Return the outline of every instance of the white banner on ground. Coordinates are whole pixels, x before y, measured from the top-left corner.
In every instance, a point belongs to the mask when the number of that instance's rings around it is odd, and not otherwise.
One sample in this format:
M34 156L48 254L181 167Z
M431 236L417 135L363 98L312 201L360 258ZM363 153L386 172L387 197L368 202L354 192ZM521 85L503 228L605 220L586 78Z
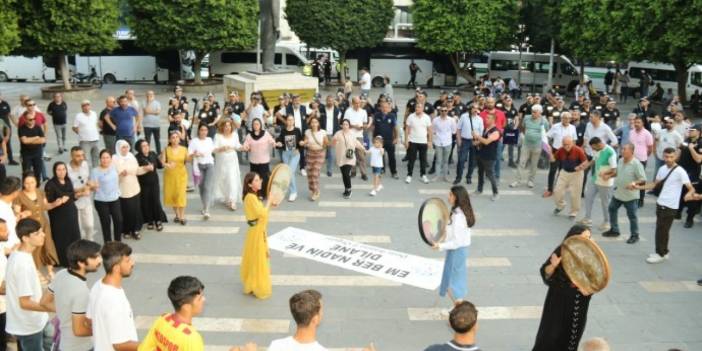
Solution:
M433 290L439 286L441 279L443 263L440 261L377 247L292 227L288 227L269 237L268 242L270 248L275 250L331 265L412 286Z

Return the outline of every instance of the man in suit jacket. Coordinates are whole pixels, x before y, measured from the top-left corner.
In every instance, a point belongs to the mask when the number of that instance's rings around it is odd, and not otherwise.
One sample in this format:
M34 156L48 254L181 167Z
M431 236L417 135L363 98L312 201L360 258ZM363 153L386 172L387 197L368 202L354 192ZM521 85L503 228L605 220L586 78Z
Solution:
M335 133L341 129L340 126L341 111L335 104L334 98L331 94L326 97L326 104L320 108L320 128L327 131L327 135L331 139ZM334 159L335 155L333 147L330 144L326 151L326 159L327 175L331 177L334 164Z
M303 134L307 128L307 113L306 106L301 104L301 100L299 95L293 95L292 100L292 104L287 105L286 114L289 115L293 115L295 122L295 127L300 129ZM304 155L304 148L300 150L300 160L299 165L302 175L305 176L307 175L305 169L306 163Z

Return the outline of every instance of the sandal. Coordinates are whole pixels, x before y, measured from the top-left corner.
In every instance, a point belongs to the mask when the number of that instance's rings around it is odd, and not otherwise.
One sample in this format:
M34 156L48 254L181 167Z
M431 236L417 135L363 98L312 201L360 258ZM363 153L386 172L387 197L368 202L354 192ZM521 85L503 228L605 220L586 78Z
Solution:
M186 225L186 220L184 219L180 219L180 224L182 225Z
M155 227L157 231L161 232L164 228L161 222L157 222Z

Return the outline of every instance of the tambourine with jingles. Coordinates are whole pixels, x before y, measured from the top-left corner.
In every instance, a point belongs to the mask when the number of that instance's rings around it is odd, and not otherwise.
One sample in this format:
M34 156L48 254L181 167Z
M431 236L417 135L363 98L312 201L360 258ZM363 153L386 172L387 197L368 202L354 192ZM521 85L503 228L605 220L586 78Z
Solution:
M609 262L605 254L599 246L592 240L577 235L572 236L565 240L561 246L561 264L564 270L574 285L580 290L584 292L593 293L603 290L607 285L609 281L611 273Z
M443 200L439 198L431 198L424 201L419 210L418 221L420 236L423 241L430 246L444 241L446 236L446 226L449 220L450 212Z
M292 178L292 174L289 166L283 163L281 163L274 167L274 168L269 179L266 192L268 200L272 203L278 205L282 202L290 186Z

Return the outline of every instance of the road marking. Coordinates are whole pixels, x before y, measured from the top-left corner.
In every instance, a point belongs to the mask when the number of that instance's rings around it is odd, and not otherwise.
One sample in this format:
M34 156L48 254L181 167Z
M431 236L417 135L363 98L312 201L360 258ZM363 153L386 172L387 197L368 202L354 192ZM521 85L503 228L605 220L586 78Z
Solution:
M234 234L239 233L240 227L209 226L189 225L191 226L173 225L166 225L162 232L153 232L157 234L161 233L166 234L176 233L195 234Z
M414 202L386 202L378 201L380 202L362 201L320 201L319 204L320 207L352 208L414 208Z
M283 334L289 332L290 324L290 320L276 319L250 319L228 318L197 317L193 319L193 324L199 332L231 332L254 333L279 333ZM151 326L158 316L136 316L135 321L137 329L148 330Z
M522 196L535 195L534 191L526 190L501 190L499 193L500 196ZM418 189L419 194L426 195L445 195L448 193L448 189ZM471 193L471 197L479 196ZM486 195L487 197L487 192Z
M147 253L132 254L137 263L163 264L186 265L207 265L230 266L239 265L241 262L241 257L237 256L214 256L192 255L155 254Z
M518 236L537 236L538 234L535 229L523 228L478 228L474 229L471 229L471 235L479 237L495 237Z
M702 292L702 286L700 286L694 281L640 281L639 284L646 290L651 293L661 293L684 292Z
M468 267L508 267L512 266L511 262L508 258L504 257L476 257L474 258L468 258L466 263Z
M199 222L217 221L226 222L246 222L245 215L232 215L216 214L212 214L208 220L205 220L202 215L189 214L185 216L188 221ZM273 222L277 223L281 222L286 223L305 223L308 217L302 216L282 216L273 214L268 218L269 222Z
M477 306L480 320L537 319L541 317L542 306ZM408 308L408 313L410 321L447 321L449 309L440 308Z

